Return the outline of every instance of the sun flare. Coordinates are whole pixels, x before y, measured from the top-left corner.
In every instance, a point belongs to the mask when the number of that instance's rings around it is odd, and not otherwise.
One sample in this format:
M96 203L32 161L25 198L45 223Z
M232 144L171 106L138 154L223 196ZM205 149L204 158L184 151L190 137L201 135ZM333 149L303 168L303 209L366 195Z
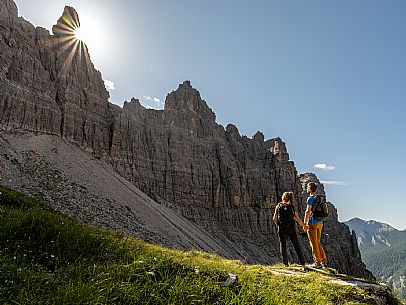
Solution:
M75 29L74 34L76 39L81 41L85 43L86 37L85 33L81 27Z
M104 39L103 38L102 27L99 23L98 20L91 16L85 14L81 14L80 17L80 26L74 29L74 33L75 39L80 41L87 45L90 51L102 48Z
M107 45L105 44L108 30L106 27L106 22L100 22L97 20L106 20L99 18L95 18L95 15L81 14L80 19L78 14L73 7L66 6L63 15L58 19L57 24L53 26L52 30L56 40L50 42L60 46L60 53L66 54L65 62L63 65L62 73L67 72L70 67L85 64L91 67L92 63L90 59L90 54L96 54L104 57Z

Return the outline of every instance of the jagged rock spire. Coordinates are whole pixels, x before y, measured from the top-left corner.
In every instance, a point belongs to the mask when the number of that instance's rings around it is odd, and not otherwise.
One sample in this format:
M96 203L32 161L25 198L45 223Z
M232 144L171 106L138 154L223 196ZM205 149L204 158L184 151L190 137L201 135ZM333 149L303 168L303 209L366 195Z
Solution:
M164 110L185 110L191 113L191 114L195 114L210 122L215 122L216 118L215 114L212 110L207 104L201 97L199 91L192 87L190 81L185 81L179 85L178 89L172 92L167 96Z
M57 24L53 26L52 30L53 34L57 36L70 35L74 35L74 33L75 29L80 27L80 22L79 17L76 11L73 7L67 6L65 6L62 16L58 19Z
M10 0L1 0L0 3L0 20L4 18L9 19L17 18L18 16L18 9L14 1Z

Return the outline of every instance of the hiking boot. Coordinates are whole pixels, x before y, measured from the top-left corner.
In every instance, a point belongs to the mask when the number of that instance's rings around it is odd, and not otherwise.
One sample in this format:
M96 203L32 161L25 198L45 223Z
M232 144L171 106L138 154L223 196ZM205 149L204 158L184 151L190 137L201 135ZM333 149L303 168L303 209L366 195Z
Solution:
M322 265L316 262L315 262L310 265L309 266L314 268L321 269L322 267Z

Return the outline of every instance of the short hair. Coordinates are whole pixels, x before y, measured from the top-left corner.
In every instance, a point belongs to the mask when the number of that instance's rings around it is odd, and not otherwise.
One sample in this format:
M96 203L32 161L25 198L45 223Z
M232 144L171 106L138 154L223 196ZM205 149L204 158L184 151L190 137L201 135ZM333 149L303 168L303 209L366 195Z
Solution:
M291 202L293 197L293 193L291 192L284 192L282 196L282 201L287 202Z
M317 184L314 182L310 182L309 181L308 186L312 192L315 192L317 189Z

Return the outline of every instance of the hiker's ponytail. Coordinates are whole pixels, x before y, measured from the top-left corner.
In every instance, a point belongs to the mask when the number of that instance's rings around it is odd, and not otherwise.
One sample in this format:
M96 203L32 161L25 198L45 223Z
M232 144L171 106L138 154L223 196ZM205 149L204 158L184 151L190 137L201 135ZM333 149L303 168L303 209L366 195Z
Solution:
M290 203L288 204L293 204L292 200L293 198L293 192L284 192L282 196L282 201L285 202Z

